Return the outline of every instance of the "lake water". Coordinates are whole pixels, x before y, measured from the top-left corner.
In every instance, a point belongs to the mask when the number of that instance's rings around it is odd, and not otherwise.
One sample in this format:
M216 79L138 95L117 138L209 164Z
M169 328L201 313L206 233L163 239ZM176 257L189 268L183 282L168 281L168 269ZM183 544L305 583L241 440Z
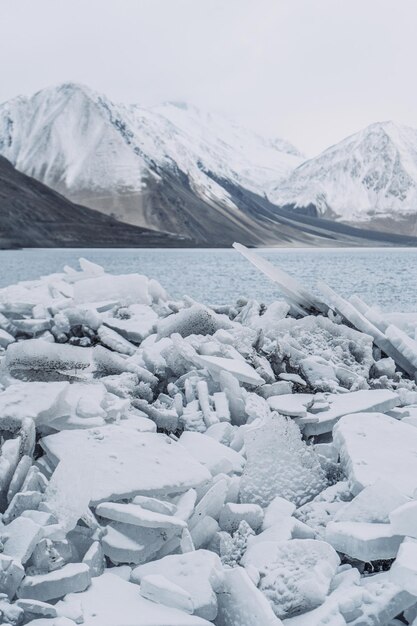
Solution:
M100 264L110 273L125 273L138 272L157 279L174 299L187 294L199 301L216 304L230 303L243 296L268 303L280 297L279 289L233 249L38 249L0 251L0 287L22 280L34 279L42 275L62 270L65 263L77 267L77 259L82 256ZM258 253L300 280L314 292L316 280L324 280L341 295L349 296L355 293L362 297L368 304L376 304L386 311L417 311L417 250L400 248L362 249L261 249Z

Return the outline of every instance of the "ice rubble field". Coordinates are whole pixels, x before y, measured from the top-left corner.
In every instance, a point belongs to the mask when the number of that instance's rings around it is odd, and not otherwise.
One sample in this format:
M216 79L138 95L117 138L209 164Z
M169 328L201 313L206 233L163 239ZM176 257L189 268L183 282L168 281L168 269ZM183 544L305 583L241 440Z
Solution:
M322 283L316 295L254 253L237 244L236 249L280 287L286 299L265 306L253 300L212 308L187 299L172 301L158 282L137 274L110 276L99 266L81 259L80 270L71 269L0 290L0 623L12 626L193 626L213 624L220 626L388 626L417 623L417 340L417 314L385 315L353 296L346 301Z

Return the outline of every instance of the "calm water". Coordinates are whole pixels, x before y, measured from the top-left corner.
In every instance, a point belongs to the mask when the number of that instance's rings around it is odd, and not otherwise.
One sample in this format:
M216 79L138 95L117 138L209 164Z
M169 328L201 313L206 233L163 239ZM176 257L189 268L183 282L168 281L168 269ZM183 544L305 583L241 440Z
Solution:
M0 287L22 280L34 279L42 275L61 270L66 263L75 267L78 257L83 256L104 266L110 273L125 273L138 272L156 278L174 298L187 294L199 301L218 304L232 302L241 295L265 302L270 302L280 297L279 289L233 249L137 249L133 250L95 249L28 249L16 251L0 251ZM345 297L357 293L369 304L376 304L386 311L417 311L417 250L400 248L363 249L262 249L259 253L300 280L314 292L316 280L323 280Z

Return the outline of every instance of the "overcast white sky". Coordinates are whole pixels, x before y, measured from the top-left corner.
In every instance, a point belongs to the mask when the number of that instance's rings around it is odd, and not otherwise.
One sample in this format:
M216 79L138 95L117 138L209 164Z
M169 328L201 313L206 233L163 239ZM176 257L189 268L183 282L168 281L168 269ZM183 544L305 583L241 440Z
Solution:
M0 0L0 102L21 93L29 94L49 85L70 80L82 82L105 93L114 100L153 104L165 100L185 100L207 109L220 112L258 130L287 138L308 155L312 155L372 122L390 119L417 127L417 0Z

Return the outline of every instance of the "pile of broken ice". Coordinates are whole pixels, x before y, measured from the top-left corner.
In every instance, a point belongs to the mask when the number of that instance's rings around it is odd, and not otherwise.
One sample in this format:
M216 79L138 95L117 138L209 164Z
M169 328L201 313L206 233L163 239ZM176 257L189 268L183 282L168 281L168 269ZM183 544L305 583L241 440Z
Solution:
M417 388L414 377L417 366L416 315L383 315L354 296L346 302L323 284L319 298L251 252L238 245L238 250L279 285L286 298L267 306L243 299L231 306L207 307L187 298L173 302L158 283L138 274L114 276L81 258L81 271L70 270L0 290L0 624L56 626L195 626L212 623L218 626L389 626L417 623Z

